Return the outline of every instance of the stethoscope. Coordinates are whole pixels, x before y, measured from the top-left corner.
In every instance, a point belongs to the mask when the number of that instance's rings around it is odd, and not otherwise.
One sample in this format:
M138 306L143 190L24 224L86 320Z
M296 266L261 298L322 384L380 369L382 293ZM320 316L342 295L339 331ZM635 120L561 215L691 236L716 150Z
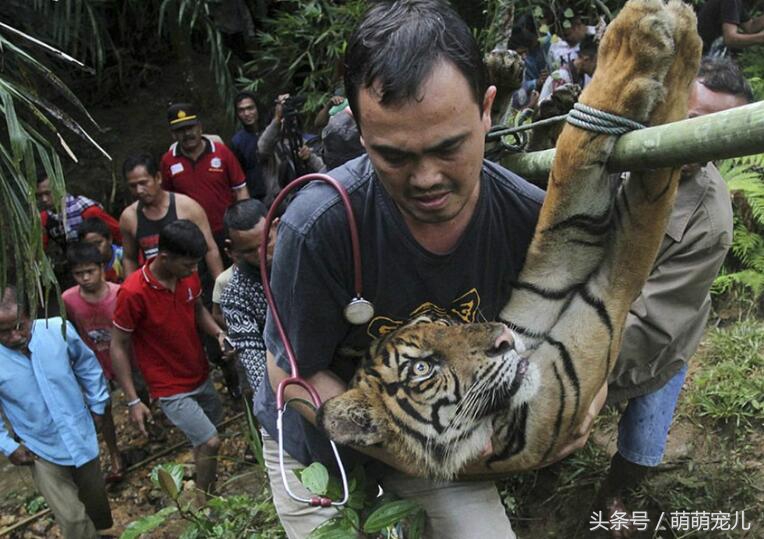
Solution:
M271 224L280 205L290 192L313 180L320 180L332 186L338 193L346 211L352 246L355 296L343 310L344 317L350 324L359 325L368 323L374 315L374 306L362 296L362 283L360 249L357 226L347 192L341 184L328 175L312 173L300 177L283 188L273 202L266 218L264 230L266 235L260 247L259 255L262 284L271 315L284 346L291 370L291 375L279 383L276 394L279 465L283 484L289 496L295 500L313 506L327 507L344 505L348 500L349 492L346 472L334 441L329 441L340 472L343 490L343 497L341 501L334 501L325 496L314 496L305 499L293 493L289 486L284 461L283 436L283 415L287 405L293 400L297 400L310 405L305 399L290 399L285 402L284 395L286 387L290 385L298 385L308 392L316 410L320 407L322 402L315 388L300 376L295 355L289 339L284 328L270 288L267 263L268 236Z

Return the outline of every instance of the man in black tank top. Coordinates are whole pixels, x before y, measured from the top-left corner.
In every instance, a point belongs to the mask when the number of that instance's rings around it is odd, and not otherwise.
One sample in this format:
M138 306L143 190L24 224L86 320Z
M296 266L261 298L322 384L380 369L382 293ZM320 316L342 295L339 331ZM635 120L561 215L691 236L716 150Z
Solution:
M169 205L167 211L164 216L156 220L147 218L144 212L145 205L142 200L138 200L136 215L137 217L137 224L135 238L138 248L138 262L141 266L147 260L155 257L158 251L159 234L164 226L178 219L177 214L175 200L175 193L169 192L163 192L169 195Z
M204 234L208 247L204 260L208 271L213 279L224 269L219 250L211 232L208 220L204 211L199 204L187 196L166 191L161 187L161 177L156 160L150 154L139 154L127 158L123 166L123 173L132 196L137 200L123 211L120 218L120 229L123 236L124 262L126 277L156 255L158 236L164 226L179 219L187 219L195 223Z

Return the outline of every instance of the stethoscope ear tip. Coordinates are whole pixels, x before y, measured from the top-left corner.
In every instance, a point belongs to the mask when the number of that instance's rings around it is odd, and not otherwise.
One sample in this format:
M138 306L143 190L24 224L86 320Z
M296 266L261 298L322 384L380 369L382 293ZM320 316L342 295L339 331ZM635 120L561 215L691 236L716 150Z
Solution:
M374 308L371 302L361 297L354 297L344 310L344 318L350 323L354 325L363 325L368 323L374 315Z

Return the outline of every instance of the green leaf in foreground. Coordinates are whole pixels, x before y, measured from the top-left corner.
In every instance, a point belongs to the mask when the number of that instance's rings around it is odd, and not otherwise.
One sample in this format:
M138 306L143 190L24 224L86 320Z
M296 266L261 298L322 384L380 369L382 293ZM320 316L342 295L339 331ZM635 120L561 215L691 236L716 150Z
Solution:
M422 509L417 503L409 500L398 500L386 503L369 515L364 524L363 529L364 533L375 533L398 522L407 516Z
M143 534L153 530L162 525L169 516L177 511L177 507L167 507L154 514L145 516L129 524L120 536L120 539L137 539Z
M329 475L326 467L319 463L315 462L302 471L299 477L302 483L308 490L314 494L322 496L326 494L329 483Z
M348 529L346 520L341 516L337 516L323 523L316 528L308 535L307 539L357 539L358 534L353 530Z

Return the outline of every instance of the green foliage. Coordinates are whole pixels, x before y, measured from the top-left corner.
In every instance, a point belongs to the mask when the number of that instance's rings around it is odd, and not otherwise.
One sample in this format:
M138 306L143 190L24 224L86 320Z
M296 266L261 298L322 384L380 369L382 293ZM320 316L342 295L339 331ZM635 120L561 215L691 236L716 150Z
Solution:
M177 507L166 507L156 513L147 515L129 524L120 536L120 539L138 539L142 534L147 533L161 526L170 516L178 511Z
M41 90L51 90L61 96L66 103L95 124L75 95L68 88L50 69L16 43L32 44L32 37L3 24L0 28L0 50L3 60L0 76L0 119L5 122L6 130L0 133L0 286L5 286L8 271L13 272L21 300L30 306L33 317L39 301L46 299L50 291L58 287L50 262L43 252L42 231L35 197L36 177L43 170L50 179L56 204L61 210L65 189L61 164L53 141L57 141L61 149L75 159L57 126L61 124L103 152L82 126L63 109L42 97Z
M344 506L337 507L338 515L320 525L310 533L309 539L333 539L356 538L360 532L371 534L381 534L388 537L401 528L406 529L405 537L415 539L421 536L424 526L425 513L418 504L409 500L398 500L385 496L379 498L375 482L368 482L363 467L357 466L348 477L348 503ZM308 468L294 471L304 486L315 495L326 496L333 500L340 500L344 494L339 479L329 475L327 470L322 464L314 462Z
M166 523L168 519L176 515L189 523L181 535L180 539L239 539L243 538L280 539L286 535L280 525L268 490L264 489L256 496L243 495L215 496L207 500L205 505L198 507L192 496L190 500L184 491L183 479L184 465L176 463L164 463L154 467L150 475L151 481L163 491L171 500L173 504L153 514L145 516L131 523L126 529L120 539L133 539Z
M272 89L276 94L290 91L307 97L305 110L314 111L321 107L340 83L339 68L344 54L347 38L362 14L366 2L362 0L351 0L341 3L313 0L307 1L285 0L279 3L279 10L273 18L264 21L264 28L257 34L258 52L254 60L244 65L244 75L238 80L239 84L253 90L264 88Z
M48 507L47 503L44 497L40 495L31 498L27 500L24 504L25 509L28 514L33 514L38 512Z
M733 196L734 220L734 231L731 251L720 274L715 281L711 292L715 294L732 294L740 299L744 298L755 304L764 294L764 154L723 161L719 165L719 170L726 182Z
M754 93L756 101L764 99L764 47L757 46L743 49L738 57L738 61L742 68L744 73L751 85Z
M176 23L182 32L190 34L200 34L204 37L209 48L210 60L210 68L221 100L233 118L233 99L237 90L234 81L229 64L231 57L231 51L223 42L223 36L211 17L210 4L216 3L210 0L162 0L159 11L159 33L163 31L163 24L166 18L176 15L177 19Z
M692 387L686 396L691 416L699 416L715 421L748 427L755 425L759 427L764 426L764 324L752 320L738 323L728 328L712 330L709 336L709 347L698 360L703 362L703 368L694 376Z

